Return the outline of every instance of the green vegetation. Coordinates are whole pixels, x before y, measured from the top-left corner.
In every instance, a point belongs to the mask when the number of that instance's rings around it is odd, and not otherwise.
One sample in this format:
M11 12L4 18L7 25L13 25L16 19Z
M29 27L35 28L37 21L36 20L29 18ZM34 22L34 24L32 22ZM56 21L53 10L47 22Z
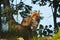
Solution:
M52 39L53 40L55 40L60 39L60 29L59 32L57 34L56 33Z

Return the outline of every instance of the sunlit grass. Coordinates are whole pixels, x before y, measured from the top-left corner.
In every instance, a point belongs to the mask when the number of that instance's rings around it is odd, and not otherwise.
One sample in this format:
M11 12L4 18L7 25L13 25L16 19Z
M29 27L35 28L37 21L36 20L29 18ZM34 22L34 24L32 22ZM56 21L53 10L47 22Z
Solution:
M33 37L32 40L47 40L43 37Z
M54 37L51 39L54 40L60 39L60 29L57 34L54 34Z

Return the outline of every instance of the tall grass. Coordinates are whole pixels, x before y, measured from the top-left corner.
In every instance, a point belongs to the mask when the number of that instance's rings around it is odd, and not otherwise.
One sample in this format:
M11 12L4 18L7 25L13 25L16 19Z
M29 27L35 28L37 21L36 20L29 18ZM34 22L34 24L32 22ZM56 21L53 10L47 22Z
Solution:
M18 38L21 36L23 37L23 36L26 37L28 40L57 40L57 39L60 39L60 29L57 34L54 34L54 36L53 37L50 36L51 37L51 39L49 39L49 36L45 36L45 37L36 37L36 36L30 37L28 36L29 34L28 34L30 32L26 31L26 34L25 31L22 31L22 32L15 32L15 31L14 32L12 31L12 32L6 32L4 33L2 32L0 33L0 39L2 35L2 37L6 36L6 39L8 39L8 40L19 40ZM28 32L28 33L27 32ZM6 35L5 35L6 34ZM18 35L18 36L17 35ZM27 37L26 36L27 36Z

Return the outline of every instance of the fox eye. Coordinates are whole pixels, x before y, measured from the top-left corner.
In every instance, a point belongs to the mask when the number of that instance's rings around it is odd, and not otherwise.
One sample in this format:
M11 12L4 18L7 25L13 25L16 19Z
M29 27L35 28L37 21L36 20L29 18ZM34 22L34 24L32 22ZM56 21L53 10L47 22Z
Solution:
M36 17L38 17L37 15Z
M26 22L26 21L27 20L23 21Z

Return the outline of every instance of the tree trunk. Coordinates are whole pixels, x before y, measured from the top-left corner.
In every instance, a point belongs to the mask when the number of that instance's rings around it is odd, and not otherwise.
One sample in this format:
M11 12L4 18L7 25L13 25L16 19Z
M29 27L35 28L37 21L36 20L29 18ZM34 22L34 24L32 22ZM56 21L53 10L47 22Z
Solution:
M9 18L11 17L10 12L10 5L9 0L3 0L4 2L4 12L7 18L6 17L8 24L8 28L10 28L10 24L12 23L9 24L10 21L8 20L12 20Z
M10 5L9 0L3 0L4 2L4 10L7 17L10 15Z
M2 29L2 25L1 14L1 3L0 5L0 31Z
M54 0L53 5L54 9L53 16L54 22L54 26L55 32L58 32L57 22L57 18L56 20L57 17L56 15L57 13L57 8L58 8L57 4L57 0Z
M55 32L58 32L57 22L56 17L56 13L57 15L56 11L57 11L55 7L54 10L53 16L54 22L54 26Z

